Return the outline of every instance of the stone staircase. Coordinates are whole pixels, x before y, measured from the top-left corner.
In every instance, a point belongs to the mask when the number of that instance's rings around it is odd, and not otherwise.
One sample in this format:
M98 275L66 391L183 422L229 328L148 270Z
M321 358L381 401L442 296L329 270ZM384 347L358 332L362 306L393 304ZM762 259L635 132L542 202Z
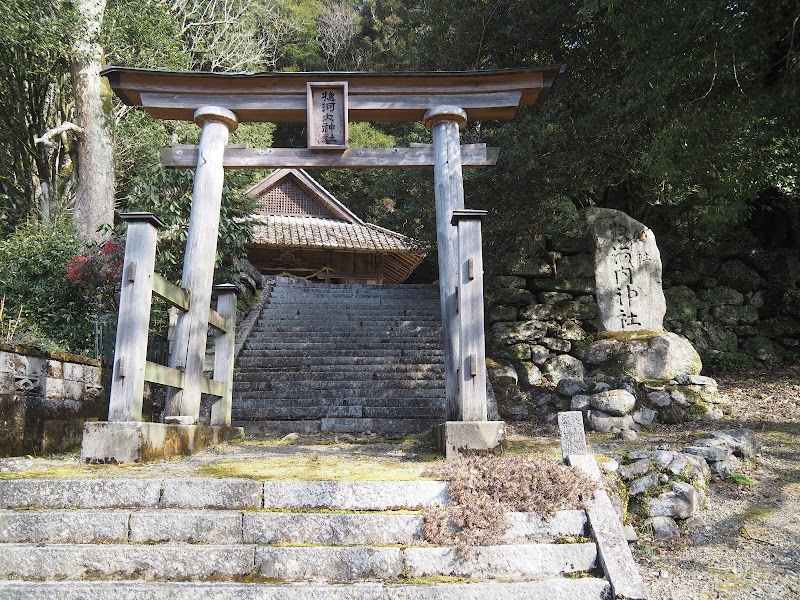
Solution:
M0 599L63 600L122 598L129 600L251 599L464 600L545 599L600 600L609 596L609 582L602 578L596 543L587 537L591 535L585 511L561 511L545 519L523 513L509 514L509 528L502 545L478 548L464 561L450 548L430 546L422 541L420 506L447 503L446 484L434 481L378 482L265 482L228 478L105 478L0 480Z
M272 286L268 304L250 333L237 359L234 381L233 421L250 433L273 431L388 432L395 433L420 432L442 422L445 417L444 378L440 328L438 289L431 285L322 285L278 277Z

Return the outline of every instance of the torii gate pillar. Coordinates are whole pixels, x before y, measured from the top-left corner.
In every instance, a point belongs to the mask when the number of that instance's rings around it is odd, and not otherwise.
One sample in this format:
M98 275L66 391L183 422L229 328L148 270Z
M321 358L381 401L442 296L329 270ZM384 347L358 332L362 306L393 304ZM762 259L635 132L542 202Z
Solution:
M461 420L458 387L458 358L460 354L459 329L457 309L458 267L458 243L457 230L451 224L453 211L464 209L464 194L459 131L467 122L466 112L458 106L439 106L426 112L423 121L427 129L431 131L433 139L436 218L441 316L446 388L446 417L448 421Z
M185 384L183 390L175 391L168 395L165 411L165 422L175 422L192 425L198 421L201 399L201 383L207 338L211 296L216 255L224 175L223 156L229 133L237 127L238 119L232 111L223 108L206 106L198 109L193 116L196 124L202 128L192 198L188 235L182 275L182 287L189 290L191 297L189 310L179 316L175 329L174 348L170 358L171 367L185 370Z
M500 421L488 421L485 394L485 387L477 392L460 388L466 384L462 371L468 358L472 361L473 356L462 356L465 343L470 347L483 344L483 318L477 319L476 323L463 324L459 310L462 281L462 262L469 260L482 270L482 261L462 255L458 235L472 235L474 239L461 241L464 247L478 246L471 249L480 257L480 245L479 220L477 234L469 228L453 226L461 219L453 216L464 214L464 194L459 130L467 123L467 114L460 107L444 105L425 112L423 123L433 136L434 174L442 334L444 356L447 421L434 429L435 442L448 459L458 458L462 450L486 450L496 447L504 437L504 423ZM483 313L482 288L475 297L480 306L471 306L470 314ZM475 355L475 370L484 370L483 347ZM479 372L480 377L472 378L485 384L485 372ZM482 286L482 276L472 284ZM462 335L471 335L474 339L462 340ZM479 326L480 332L472 331Z

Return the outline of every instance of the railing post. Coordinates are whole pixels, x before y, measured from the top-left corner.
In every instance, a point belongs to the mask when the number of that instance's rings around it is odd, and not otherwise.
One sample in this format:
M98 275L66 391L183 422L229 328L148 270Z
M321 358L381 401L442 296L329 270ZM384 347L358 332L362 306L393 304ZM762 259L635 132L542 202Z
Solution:
M445 384L447 420L459 420L458 376L459 348L457 307L458 261L457 233L451 223L453 210L464 209L464 195L459 131L467 122L466 112L457 106L440 106L426 111L423 119L425 127L431 131L433 140L435 196L440 298L445 375Z
M163 222L151 213L126 213L120 216L128 223L120 298L108 421L141 421L146 358L158 229L164 226Z
M187 242L182 275L182 286L191 292L191 303L188 311L180 315L176 324L174 350L170 358L171 367L185 370L185 386L183 390L172 391L168 394L165 409L165 422L196 423L199 416L201 396L201 385L208 329L208 322L218 235L224 174L223 161L224 150L230 132L236 128L238 122L235 114L227 109L216 107L202 107L195 112L194 120L202 129L194 184Z
M213 287L217 295L217 312L229 322L228 332L217 331L215 338L214 379L225 383L225 395L212 404L210 425L215 426L231 426L232 395L235 348L236 315L237 307L237 287L232 284L222 284Z
M458 315L460 350L459 357L459 403L460 415L458 421L487 421L485 346L482 249L481 230L481 222L487 211L479 210L453 210L452 224L457 229L458 247Z

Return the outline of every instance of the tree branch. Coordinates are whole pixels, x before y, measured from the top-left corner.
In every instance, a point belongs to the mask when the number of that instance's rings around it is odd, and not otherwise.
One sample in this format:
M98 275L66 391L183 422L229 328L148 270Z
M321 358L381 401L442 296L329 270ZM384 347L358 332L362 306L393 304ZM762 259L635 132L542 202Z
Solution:
M40 137L34 137L34 144L42 144L48 147L57 147L57 143L50 141L53 137L61 134L67 131L72 131L79 135L83 134L83 129L72 122L67 121L56 127L47 131Z

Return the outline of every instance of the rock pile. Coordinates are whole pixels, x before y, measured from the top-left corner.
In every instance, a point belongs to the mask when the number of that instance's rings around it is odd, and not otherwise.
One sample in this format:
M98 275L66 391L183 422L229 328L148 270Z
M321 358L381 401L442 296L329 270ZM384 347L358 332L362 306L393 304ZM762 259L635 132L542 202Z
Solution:
M654 422L677 423L693 420L710 421L720 419L729 408L729 398L719 393L716 381L709 377L697 375L680 375L671 380L642 382L629 375L609 376L601 372L595 372L582 379L567 378L558 382L554 393L545 393L539 399L537 405L540 411L540 417L547 421L552 420L551 414L563 410L578 410L583 412L586 426L591 430L603 432L617 432L647 428Z
M652 528L655 539L671 539L680 535L678 523L695 516L706 502L710 477L726 478L740 468L740 459L754 458L757 449L753 431L749 429L735 429L723 431L714 431L706 438L695 441L692 445L679 451L664 449L649 450L645 449L622 453L611 453L610 460L600 463L607 473L614 474L625 487L623 497L627 498L627 508L629 512L638 516L641 525Z
M685 453L703 458L709 465L713 475L719 478L725 478L737 471L740 466L740 459L751 459L756 455L757 449L753 430L744 428L712 432L709 437L694 441L692 446L683 449Z

